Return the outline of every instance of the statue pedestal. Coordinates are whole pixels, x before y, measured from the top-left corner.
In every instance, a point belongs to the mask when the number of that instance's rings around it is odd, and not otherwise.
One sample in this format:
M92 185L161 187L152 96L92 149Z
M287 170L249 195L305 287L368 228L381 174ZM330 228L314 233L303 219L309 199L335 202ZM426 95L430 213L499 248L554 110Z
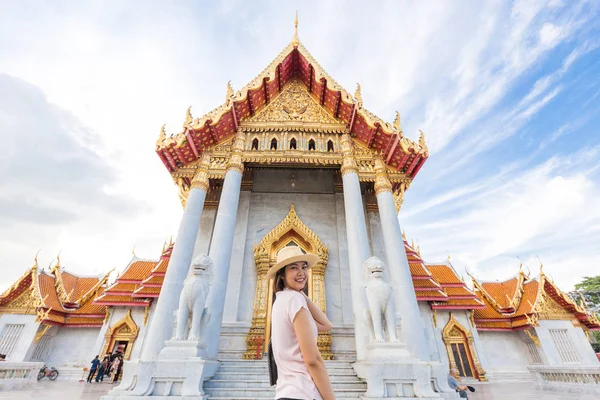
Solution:
M220 365L219 361L206 360L200 357L206 351L206 346L196 341L182 341L170 340L165 343L165 348L161 351L158 359L154 361L147 361L127 362L124 367L123 379L121 384L101 400L115 400L119 399L128 400L171 399L204 400L208 399L203 390L203 383L213 377Z
M367 382L367 391L361 399L370 400L397 399L412 399L417 398L425 400L441 400L441 396L433 391L431 384L431 369L430 364L411 358L403 343L370 343L367 347L365 360L356 362L353 366L355 371L359 377Z

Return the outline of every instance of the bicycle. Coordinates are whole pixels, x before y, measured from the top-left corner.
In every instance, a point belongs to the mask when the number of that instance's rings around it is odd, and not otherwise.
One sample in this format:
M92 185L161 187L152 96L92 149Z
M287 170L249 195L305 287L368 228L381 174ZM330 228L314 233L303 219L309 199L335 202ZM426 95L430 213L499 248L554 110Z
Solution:
M48 377L48 379L52 381L56 380L59 374L59 372L54 367L48 368L45 364L44 367L40 369L39 374L38 372L37 379L38 381L44 378L44 377Z

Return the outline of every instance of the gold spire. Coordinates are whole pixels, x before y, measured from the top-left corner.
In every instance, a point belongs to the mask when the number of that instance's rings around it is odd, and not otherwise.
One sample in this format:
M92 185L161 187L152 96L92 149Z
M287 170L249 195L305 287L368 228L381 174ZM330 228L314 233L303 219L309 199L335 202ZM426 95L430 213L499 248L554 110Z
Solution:
M294 23L294 34L292 39L292 43L293 45L297 45L299 44L298 29L298 11L296 11L296 13Z
M132 249L132 253L133 257L136 257L135 250L136 245L134 245Z
M399 132L402 132L401 123L401 117L399 112L397 110L396 112L396 116L393 125L394 129Z
M157 149L160 148L166 139L166 132L165 130L166 124L163 124L160 131L159 138L157 139L156 146Z
M34 268L37 270L38 266L38 256L41 251L41 248L36 254L34 258L34 265L31 267Z

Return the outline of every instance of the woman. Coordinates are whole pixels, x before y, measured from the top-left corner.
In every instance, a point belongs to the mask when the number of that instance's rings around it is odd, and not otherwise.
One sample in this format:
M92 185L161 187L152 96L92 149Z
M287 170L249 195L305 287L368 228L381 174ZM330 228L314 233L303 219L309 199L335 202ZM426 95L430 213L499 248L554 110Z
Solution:
M305 254L298 246L288 246L280 250L277 255L277 263L267 271L267 276L274 281L274 290L276 298L272 308L272 327L271 340L274 358L277 365L278 375L276 390L276 399L326 400L335 399L333 391L325 365L317 346L318 332L329 332L333 326L324 314L304 293L308 278L308 270L318 262L319 258L313 254Z
M111 373L110 374L110 379L109 383L114 383L117 378L117 372L119 369L121 361L120 357L116 357L113 362L110 368Z

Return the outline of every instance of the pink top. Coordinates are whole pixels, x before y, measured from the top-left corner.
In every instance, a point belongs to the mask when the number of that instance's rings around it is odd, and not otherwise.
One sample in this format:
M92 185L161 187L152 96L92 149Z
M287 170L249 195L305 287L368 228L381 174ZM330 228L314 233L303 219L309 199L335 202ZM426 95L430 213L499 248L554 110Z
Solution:
M308 400L323 400L309 373L303 359L293 325L294 318L301 308L305 308L309 312L306 300L302 294L292 290L285 289L275 294L276 298L272 310L272 331L271 338L274 357L277 365L278 377L276 389L276 398L290 398ZM311 325L315 338L319 335L315 321L310 317Z

